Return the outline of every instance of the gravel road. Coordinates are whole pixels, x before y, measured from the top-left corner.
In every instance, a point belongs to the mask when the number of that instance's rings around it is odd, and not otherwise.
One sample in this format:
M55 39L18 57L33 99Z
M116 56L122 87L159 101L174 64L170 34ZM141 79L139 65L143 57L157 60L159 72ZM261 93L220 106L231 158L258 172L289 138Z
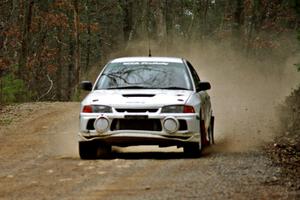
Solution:
M1 121L0 132L0 199L133 199L298 199L300 195L289 192L287 188L278 182L276 174L280 173L280 169L273 165L260 148L229 148L232 144L220 136L217 137L217 145L205 150L204 155L200 158L195 159L185 158L181 149L173 148L144 147L114 148L113 153L113 158L109 160L80 160L78 156L76 137L78 129L78 103L30 103L12 107L8 107L0 112Z

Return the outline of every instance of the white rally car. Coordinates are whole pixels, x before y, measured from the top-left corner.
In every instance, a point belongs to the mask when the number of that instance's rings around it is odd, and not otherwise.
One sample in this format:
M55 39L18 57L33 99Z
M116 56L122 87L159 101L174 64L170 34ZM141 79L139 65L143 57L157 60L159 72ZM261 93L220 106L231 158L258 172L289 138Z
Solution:
M88 81L81 82L81 88L85 90L91 91L81 103L80 117L79 150L80 157L83 159L106 157L110 155L112 146L119 146L123 147L135 145L157 145L160 147L172 146L183 147L185 153L189 156L199 156L204 146L214 143L214 119L211 106L210 98L206 91L210 88L210 83L201 81L194 68L187 60L179 58L159 57L127 57L111 60L104 68L98 77L94 85Z

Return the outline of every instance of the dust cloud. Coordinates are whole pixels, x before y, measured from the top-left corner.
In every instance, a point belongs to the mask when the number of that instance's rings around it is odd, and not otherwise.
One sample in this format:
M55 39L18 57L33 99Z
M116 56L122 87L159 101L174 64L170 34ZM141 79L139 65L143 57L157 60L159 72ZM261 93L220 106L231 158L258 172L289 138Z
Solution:
M47 154L54 156L58 158L78 158L78 150L77 135L79 128L79 110L80 104L77 102L68 103L62 102L56 102L53 111L56 114L52 116L55 119L48 119L51 124L51 128L47 128L43 134L47 136L46 139L46 144Z
M176 41L177 45L163 48L152 41L152 56L169 56L182 57L188 59L198 71L200 79L211 82L212 88L209 92L211 99L216 120L215 129L216 145L213 149L217 151L224 151L235 152L246 151L256 149L266 142L270 142L278 132L279 126L276 108L284 99L300 82L300 76L297 72L294 63L299 62L296 55L286 53L287 57L285 59L274 57L274 53L256 57L252 56L246 56L245 52L240 52L236 50L232 50L230 42L226 44L220 44L212 42L208 42L204 45L200 46L190 43ZM137 42L130 45L127 49L126 53L122 52L121 56L148 56L148 42Z

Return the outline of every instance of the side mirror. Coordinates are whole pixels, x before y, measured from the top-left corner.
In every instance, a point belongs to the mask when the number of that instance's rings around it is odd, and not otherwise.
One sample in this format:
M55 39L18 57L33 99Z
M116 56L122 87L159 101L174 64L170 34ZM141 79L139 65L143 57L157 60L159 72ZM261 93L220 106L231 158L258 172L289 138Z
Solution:
M93 86L93 84L89 81L82 81L80 84L80 88L87 91L91 91Z
M211 86L209 82L200 82L198 85L198 92L207 90L211 89Z

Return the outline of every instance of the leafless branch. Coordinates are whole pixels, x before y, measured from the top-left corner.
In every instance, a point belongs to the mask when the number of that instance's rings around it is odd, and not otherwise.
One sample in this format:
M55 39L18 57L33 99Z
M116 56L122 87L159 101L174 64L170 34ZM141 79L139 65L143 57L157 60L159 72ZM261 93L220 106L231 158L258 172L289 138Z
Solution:
M59 40L57 36L54 36L54 37L56 41L57 42L63 45L63 46L67 46L69 45L65 43L60 40Z
M46 93L45 93L38 98L37 101L41 100L42 98L49 94L53 87L53 82L50 77L48 73L47 76L47 77L50 83L50 86Z

